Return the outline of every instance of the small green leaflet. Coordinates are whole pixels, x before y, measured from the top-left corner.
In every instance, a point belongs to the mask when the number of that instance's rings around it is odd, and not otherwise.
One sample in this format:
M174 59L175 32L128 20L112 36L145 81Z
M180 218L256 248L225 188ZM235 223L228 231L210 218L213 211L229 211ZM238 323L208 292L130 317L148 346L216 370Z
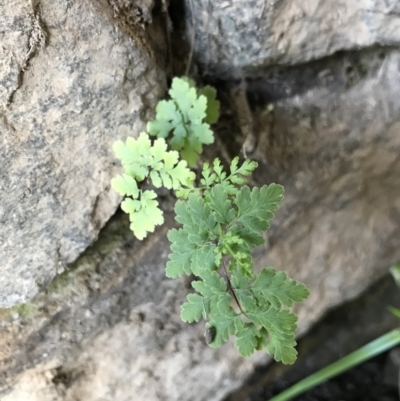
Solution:
M200 90L195 87L194 82L186 77L180 78L175 77L172 82L171 89L169 90L170 100L164 100L159 102L156 108L156 119L147 123L147 130L149 134L161 138L165 138L172 134L172 138L170 142L172 149L180 152L182 158L188 162L189 166L194 167L196 164L204 144L210 144L214 142L214 136L209 124L213 124L218 120L219 112L219 103L216 99L216 90L208 86Z
M190 323L194 322L198 322L203 316L204 306L203 297L196 294L190 294L187 296L188 302L184 303L181 307L181 317L182 321Z
M242 323L236 323L237 320L241 321L241 317L234 313L232 310L229 314L223 315L216 315L213 320L211 318L210 323L215 329L215 336L214 341L209 345L214 348L219 347L229 339L230 335L235 335L237 331L237 325Z
M251 355L257 347L258 339L257 340L258 335L258 331L254 324L247 323L241 331L237 334L236 347L241 356L247 357Z
M147 235L148 232L153 232L156 226L164 223L164 220L162 212L158 207L158 203L155 199L156 195L154 191L142 191L140 201L127 198L122 202L121 207L123 211L129 214L131 224L130 227L136 237L140 240L144 239Z
M238 191L237 185L243 185L246 181L245 177L250 176L257 166L256 162L248 160L245 160L241 166L238 166L239 158L235 157L231 163L229 176L224 170L221 162L217 157L211 166L209 163L204 163L202 171L202 177L200 181L203 187L198 188L191 188L189 192L203 193L204 197L208 200L210 190L214 185L221 184L226 192L229 196L236 195ZM181 196L185 198L188 196Z
M117 176L112 182L113 188L122 195L130 194L133 190L133 180L138 182L142 181L150 175L152 182L155 187L161 187L162 183L167 188L179 189L182 186L191 186L195 178L195 174L187 168L187 163L184 161L179 161L179 154L175 151L167 151L167 146L164 139L160 138L155 141L152 145L149 136L145 133L141 133L137 139L128 137L125 145L122 141L115 142L114 149L117 157L121 160L122 164L125 168L125 174L121 176Z
M236 215L235 211L232 204L231 200L228 199L228 195L224 188L221 184L216 184L211 190L209 196L210 208L215 212L216 222L223 224L228 224L235 219Z
M206 86L199 90L199 94L204 95L207 99L207 105L205 121L210 124L213 124L217 122L219 117L220 103L216 98L216 91L213 87L209 86Z
M288 278L285 272L278 272L272 268L263 269L257 274L256 279L252 288L253 292L258 294L263 297L273 306L278 309L282 307L291 307L296 302L301 302L309 296L309 291L306 286Z
M255 232L259 232L267 230L269 227L269 222L274 216L273 212L278 208L278 204L283 197L283 187L275 184L270 184L269 186L265 185L259 189L254 187L251 191L247 186L242 187L236 196L235 202L238 208L237 221L241 223L242 225Z
M267 349L270 354L274 356L274 358L277 362L281 362L285 364L293 364L296 360L297 356L297 352L295 348L296 342L293 337L286 338L284 337L278 337L272 336L267 346Z
M137 181L132 177L130 175L124 174L116 177L112 179L111 184L112 186L120 195L125 196L130 196L136 200L139 196L139 190L137 185Z

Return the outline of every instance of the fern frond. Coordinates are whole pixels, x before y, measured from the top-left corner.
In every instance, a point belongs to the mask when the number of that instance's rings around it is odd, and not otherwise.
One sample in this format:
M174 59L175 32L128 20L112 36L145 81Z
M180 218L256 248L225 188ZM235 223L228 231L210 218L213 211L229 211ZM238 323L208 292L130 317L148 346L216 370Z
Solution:
M246 161L240 166L236 157L231 163L229 175L225 171L217 158L212 165L204 163L200 188L190 188L187 192L187 200L179 200L175 206L176 220L183 226L179 230L173 229L168 232L172 251L166 270L167 276L173 278L186 274L194 274L200 279L191 283L197 294L188 294L188 301L182 305L181 314L182 320L189 322L198 321L202 318L208 320L206 333L213 333L207 335L207 344L212 347L219 347L233 335L237 336L236 347L241 356L248 356L257 350L266 348L275 359L284 363L293 363L296 358L295 342L294 338L298 317L287 309L297 302L303 301L309 294L306 286L288 278L284 272L277 272L274 268L262 269L258 274L254 274L251 250L265 242L262 233L269 228L269 224L283 197L283 186L272 184L252 189L244 185L246 179L258 165L254 162ZM217 271L222 267L222 278Z
M114 150L125 169L125 174L115 177L110 184L120 195L128 197L121 203L121 208L130 215L131 228L137 238L141 240L147 236L148 232L153 232L156 226L164 223L163 214L156 199L155 191L144 191L139 190L137 183L149 179L156 188L164 187L177 190L184 186L191 187L196 175L187 167L186 161L180 159L177 151L167 151L167 144L163 138L159 138L152 143L147 133L141 133L137 139L128 137L125 143L118 140L114 145Z
M181 78L174 78L169 93L171 99L160 101L156 108L156 116L155 120L148 122L147 127L149 134L162 138L166 138L169 134L173 134L170 143L173 150L180 151L182 158L186 160L191 167L195 166L202 150L203 144L210 144L214 142L214 136L209 124L216 123L219 113L219 103L216 99L216 93L214 89L210 87L206 87L201 90L197 90L193 81L185 77Z

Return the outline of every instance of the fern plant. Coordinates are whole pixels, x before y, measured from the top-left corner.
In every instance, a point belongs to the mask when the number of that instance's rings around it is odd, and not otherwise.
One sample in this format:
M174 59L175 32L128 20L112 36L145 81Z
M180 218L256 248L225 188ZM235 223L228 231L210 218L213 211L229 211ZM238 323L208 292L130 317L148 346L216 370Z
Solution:
M114 151L125 169L125 173L112 179L112 187L126 198L120 207L130 215L131 228L137 238L142 239L164 221L154 190L144 190L143 185L149 182L156 188L164 187L175 190L179 199L175 205L176 220L183 228L170 230L168 234L172 249L166 268L166 274L170 279L193 274L198 278L191 283L196 293L189 294L181 309L181 319L188 323L197 322L202 318L207 321L205 336L207 345L219 348L232 335L236 335L236 346L241 356L249 356L256 350L265 348L277 360L287 364L295 362L296 354L294 336L298 319L289 309L296 302L300 302L308 296L307 288L272 268L265 268L255 273L251 251L265 242L262 233L266 231L283 196L283 187L275 184L251 189L244 184L257 166L256 162L247 160L239 167L239 158L234 158L230 166L230 174L225 172L219 159L215 159L212 165L204 163L199 187L194 185L195 175L188 167L196 164L203 145L213 143L214 137L209 124L217 122L219 110L215 89L208 87L197 89L193 81L185 77L174 79L169 92L171 99L160 101L157 106L156 119L147 124L148 133L159 137L152 143L147 133L141 133L137 139L128 138L126 142L118 141L114 144ZM168 139L173 151L168 151L164 137Z
M197 293L188 295L187 300L181 307L181 319L186 322L197 322L202 318L208 321L206 325L206 336L210 347L220 347L232 335L237 336L236 347L241 356L249 356L255 351L266 347L269 353L278 361L288 364L295 362L296 355L294 335L296 330L297 316L288 310L294 303L303 301L309 293L305 286L287 278L285 272L278 272L272 268L264 268L256 274L253 268L251 250L265 242L262 233L269 228L269 223L283 196L283 187L275 184L251 189L246 185L244 177L249 176L257 166L256 162L246 161L239 167L237 157L232 162L229 175L223 171L220 161L216 159L211 167L208 163L204 165L200 187L179 190L177 195L187 199L178 201L175 207L176 219L184 227L168 231L168 237L172 243L171 247L172 253L166 267L166 275L171 278L192 274L198 277L192 284ZM222 269L222 276L217 272Z

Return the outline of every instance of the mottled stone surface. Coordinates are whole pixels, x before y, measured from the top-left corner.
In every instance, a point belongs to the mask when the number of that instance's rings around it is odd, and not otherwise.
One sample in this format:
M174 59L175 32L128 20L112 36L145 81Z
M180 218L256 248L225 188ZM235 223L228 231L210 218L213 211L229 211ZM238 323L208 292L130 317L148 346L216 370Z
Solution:
M273 65L294 65L325 57L339 51L348 51L375 46L394 46L400 44L400 3L396 0L364 0L354 1L332 0L249 0L229 1L225 0L207 1L198 1L194 0L192 14L189 5L187 15L193 15L195 36L195 58L203 67L205 73L224 79L233 76L237 77L253 75L259 76L266 67ZM192 30L192 17L188 16L189 24Z
M0 395L5 401L42 400L143 400L173 399L178 400L215 400L223 398L229 389L236 388L253 369L254 364L265 359L265 354L261 353L248 360L239 357L232 342L218 350L210 349L203 340L204 324L188 325L181 322L179 316L180 305L189 291L187 281L166 279L164 272L168 251L165 226L143 243L133 239L126 216L119 213L102 231L98 241L65 273L56 279L46 292L39 295L28 311L3 311L0 327ZM168 225L172 226L172 213L166 215ZM172 205L164 204L165 209L171 209Z
M2 162L0 173L0 306L5 307L31 299L42 288L46 285L96 239L99 231L118 206L119 199L110 188L110 179L116 172L111 146L115 139L137 134L144 126L142 117L150 104L154 105L164 86L164 74L156 70L154 61L140 42L117 29L113 21L113 13L107 2L42 1L34 10L30 1L18 0L11 9L6 1L0 4L0 56L0 158Z

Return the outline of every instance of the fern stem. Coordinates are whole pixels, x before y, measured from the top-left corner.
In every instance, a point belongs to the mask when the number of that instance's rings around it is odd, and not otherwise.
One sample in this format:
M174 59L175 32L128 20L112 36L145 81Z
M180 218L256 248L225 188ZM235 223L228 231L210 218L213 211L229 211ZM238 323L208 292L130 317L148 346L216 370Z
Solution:
M231 258L235 258L234 252L229 245L225 243L224 246L226 246L226 247L230 253L230 255L233 257Z
M236 295L230 280L229 277L224 259L222 259L223 266L225 274L227 280L228 286L239 308L242 314L246 316L247 317L246 313L244 312Z

